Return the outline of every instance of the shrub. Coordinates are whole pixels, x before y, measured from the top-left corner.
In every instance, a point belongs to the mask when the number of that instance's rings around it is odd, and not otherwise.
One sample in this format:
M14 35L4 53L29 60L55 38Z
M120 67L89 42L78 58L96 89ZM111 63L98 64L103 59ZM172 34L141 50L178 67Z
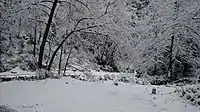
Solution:
M4 105L0 105L0 112L19 112L16 110L12 109L8 106Z

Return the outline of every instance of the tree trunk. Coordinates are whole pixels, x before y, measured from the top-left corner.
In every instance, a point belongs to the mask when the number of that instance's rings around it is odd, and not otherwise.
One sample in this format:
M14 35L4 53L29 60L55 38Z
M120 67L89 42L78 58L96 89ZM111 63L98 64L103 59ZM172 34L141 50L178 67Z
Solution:
M42 35L41 29L40 29L38 42L38 46L40 43L40 42Z
M52 8L50 14L46 28L44 33L42 42L40 48L39 56L38 63L38 69L41 69L42 67L42 63L43 59L44 51L45 46L48 35L48 34L52 21L55 9L58 2L58 0L54 0Z
M106 49L107 44L107 37L103 47L103 51L102 51L100 59L102 64L104 65L102 66L106 65L106 63L104 59L103 60L104 55L106 58L106 53L105 55L107 48Z
M51 42L48 42L48 48L49 46L47 59L46 62L47 65L50 59L51 51L51 44L52 46ZM50 41L51 41L51 40L50 39Z
M56 54L60 48L61 48L63 44L74 32L75 31L71 31L63 40L56 49L53 53L49 63L47 71L48 70L49 71L53 62L56 55Z
M63 51L63 47L62 45L61 50L59 62L59 68L58 73L59 77L61 73L61 66L62 62L61 64Z
M173 62L173 58L172 60L173 56L172 58L173 54L173 46L174 40L174 36L172 36L171 39L170 51L169 62L169 76L172 80L173 76L172 74L173 70L172 66Z
M21 31L20 33L21 27L21 16L19 19L19 27L18 32L18 36L20 36Z
M65 64L63 76L65 75L67 64L68 66L70 56L72 51L73 47L71 46L67 59Z
M78 30L75 29L70 32L63 40L56 49L53 53L49 63L47 71L48 70L49 71L53 62L56 55L56 54L66 40L75 32L79 32L83 30L93 28L97 26L95 25L96 26L91 26L84 28L82 28ZM78 24L80 21L77 22L77 23ZM75 26L75 28L76 28L76 27Z
M157 75L157 56L154 56L154 62L155 60L154 69L154 73L152 74ZM157 52L157 49L156 50Z
M34 43L33 54L35 58L36 52L36 46L37 42L36 44L37 36L37 25L35 23L34 36Z

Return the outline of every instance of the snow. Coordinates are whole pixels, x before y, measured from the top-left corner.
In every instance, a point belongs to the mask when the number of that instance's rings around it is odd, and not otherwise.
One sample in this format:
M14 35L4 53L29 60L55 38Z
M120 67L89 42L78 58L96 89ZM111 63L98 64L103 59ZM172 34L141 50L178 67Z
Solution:
M113 81L99 82L84 82L67 77L60 79L51 79L36 81L22 81L16 81L0 83L0 105L8 105L12 108L17 110L20 112L74 112L200 112L200 110L196 107L185 103L179 98L177 94L173 92L176 89L172 87L159 86L143 85L135 85L128 83L121 83L117 86L115 86ZM152 88L157 88L157 95L151 95Z
M11 70L6 72L2 72L0 73L0 77L11 77L24 76L28 77L35 76L35 72L25 71L21 69L18 67L15 68Z

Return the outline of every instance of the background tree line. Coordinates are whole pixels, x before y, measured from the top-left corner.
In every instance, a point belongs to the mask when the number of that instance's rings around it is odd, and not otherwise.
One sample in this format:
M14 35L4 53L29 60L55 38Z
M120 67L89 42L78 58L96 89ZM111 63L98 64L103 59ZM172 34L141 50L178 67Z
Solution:
M0 11L0 53L1 57L0 64L0 68L1 72L9 70L16 66L20 66L21 68L35 71L37 69L45 69L49 71L57 70L59 75L67 67L71 67L80 66L85 69L93 69L98 70L123 72L125 71L132 72L136 70L143 76L151 76L170 81L174 81L184 77L192 78L199 75L200 67L200 33L199 26L200 10L198 6L200 2L197 0L113 0L30 0L2 0L0 3L1 8Z

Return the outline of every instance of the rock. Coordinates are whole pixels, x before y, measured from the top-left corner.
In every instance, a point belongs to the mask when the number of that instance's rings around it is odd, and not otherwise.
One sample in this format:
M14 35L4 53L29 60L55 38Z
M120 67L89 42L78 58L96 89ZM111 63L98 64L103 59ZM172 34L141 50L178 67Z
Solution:
M187 100L191 99L191 95L187 94L185 94L185 96L186 100Z
M152 90L152 94L156 94L156 88L153 88Z
M114 81L114 85L117 86L118 86L118 82L116 81Z
M200 101L197 101L197 104L200 105Z
M194 88L193 88L191 90L193 93L197 93L197 90Z
M193 102L194 100L194 98L191 98L190 101Z
M18 72L12 71L11 72L11 73L16 74Z

